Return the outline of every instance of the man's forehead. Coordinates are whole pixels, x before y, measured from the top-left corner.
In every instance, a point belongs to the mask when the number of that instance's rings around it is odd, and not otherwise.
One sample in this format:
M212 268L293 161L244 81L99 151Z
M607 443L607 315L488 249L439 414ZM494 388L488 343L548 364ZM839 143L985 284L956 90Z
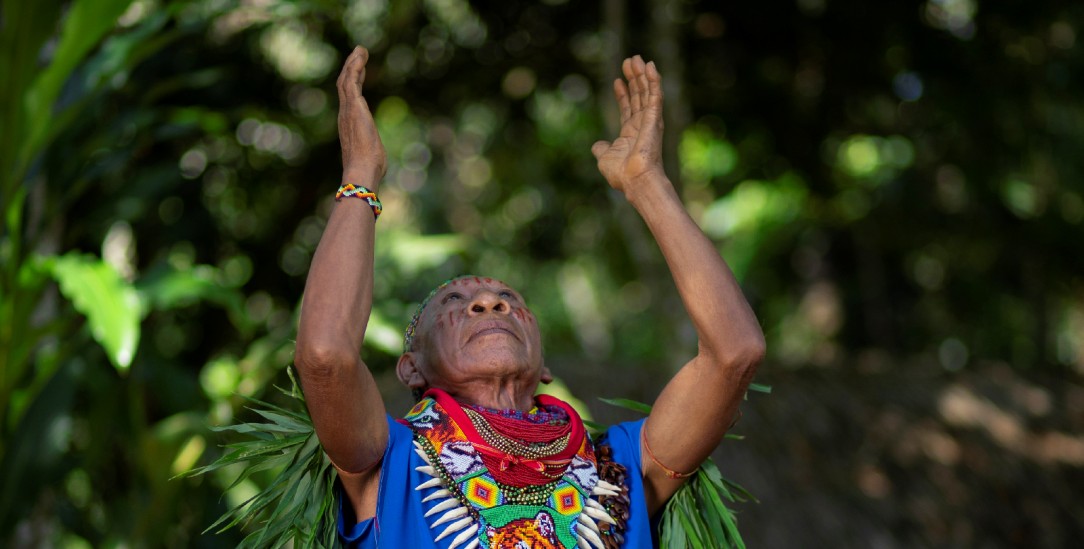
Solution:
M440 287L433 296L435 298L441 297L455 291L470 291L479 289L500 290L510 290L518 294L520 293L504 281L495 278L480 276L464 276L449 281Z

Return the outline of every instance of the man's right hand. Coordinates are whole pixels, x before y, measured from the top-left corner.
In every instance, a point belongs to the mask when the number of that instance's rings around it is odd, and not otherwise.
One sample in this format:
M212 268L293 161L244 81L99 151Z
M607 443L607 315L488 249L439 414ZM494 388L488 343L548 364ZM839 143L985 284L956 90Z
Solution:
M364 186L375 192L387 169L387 156L379 135L371 112L362 92L369 52L364 48L358 45L352 52L345 63L337 81L339 100L338 129L342 149L343 173L343 182Z

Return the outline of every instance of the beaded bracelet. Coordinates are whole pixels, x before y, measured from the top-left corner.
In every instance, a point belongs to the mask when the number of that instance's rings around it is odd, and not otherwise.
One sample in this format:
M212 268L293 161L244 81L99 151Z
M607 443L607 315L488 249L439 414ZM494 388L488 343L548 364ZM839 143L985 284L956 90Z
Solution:
M374 219L378 219L382 211L382 204L377 197L376 193L362 186L357 186L348 183L340 186L335 196L335 201L340 201L345 197L350 197L354 196L365 200L372 210L374 214Z

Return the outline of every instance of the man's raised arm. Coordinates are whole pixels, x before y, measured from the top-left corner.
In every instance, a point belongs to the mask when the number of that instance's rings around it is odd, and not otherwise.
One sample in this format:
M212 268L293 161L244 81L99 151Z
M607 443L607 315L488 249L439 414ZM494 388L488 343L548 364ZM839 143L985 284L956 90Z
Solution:
M655 66L636 56L623 62L624 80L618 79L614 85L622 123L619 137L612 142L599 141L592 148L601 172L613 188L622 191L652 232L668 265L681 298L699 336L698 354L677 373L660 394L644 427L641 442L648 509L653 515L682 484L684 474L694 471L723 439L766 348L762 331L735 278L712 243L689 216L662 167L661 152L663 130L661 78Z
M335 204L314 256L307 279L300 318L295 357L306 399L321 444L342 475L344 485L356 509L365 509L361 501L366 483L363 477L378 467L387 443L388 435L384 404L371 374L359 355L372 304L375 212L364 199L346 198ZM340 104L338 122L343 161L343 183L364 186L375 192L386 170L386 155L362 91L368 52L359 46L347 58L337 83Z

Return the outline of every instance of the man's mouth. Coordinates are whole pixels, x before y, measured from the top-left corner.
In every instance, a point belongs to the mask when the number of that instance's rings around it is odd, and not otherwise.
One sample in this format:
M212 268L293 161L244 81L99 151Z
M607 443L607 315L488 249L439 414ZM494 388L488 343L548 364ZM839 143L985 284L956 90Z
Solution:
M506 334L518 340L519 339L514 332L500 324L494 323L485 323L478 328L468 339L468 343L480 337L497 334Z

